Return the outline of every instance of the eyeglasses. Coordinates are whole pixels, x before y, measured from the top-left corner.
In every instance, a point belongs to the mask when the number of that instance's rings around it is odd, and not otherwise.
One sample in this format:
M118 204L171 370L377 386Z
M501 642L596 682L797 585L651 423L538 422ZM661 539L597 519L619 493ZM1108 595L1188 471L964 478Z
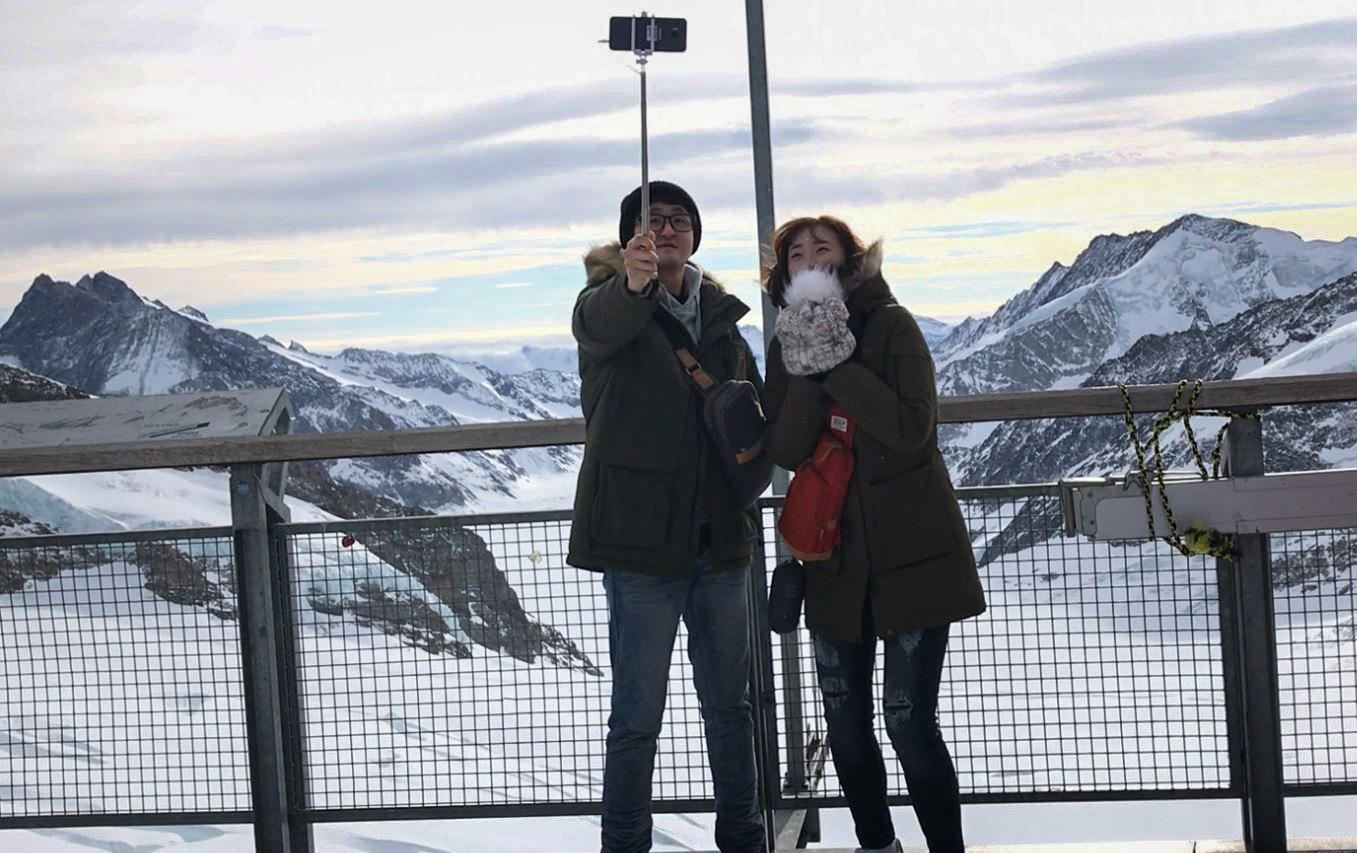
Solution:
M649 223L649 230L657 234L662 231L666 223L672 226L673 230L677 232L689 232L693 230L693 221L691 216L687 214L676 214L672 215L652 214ZM639 216L634 224L640 225Z

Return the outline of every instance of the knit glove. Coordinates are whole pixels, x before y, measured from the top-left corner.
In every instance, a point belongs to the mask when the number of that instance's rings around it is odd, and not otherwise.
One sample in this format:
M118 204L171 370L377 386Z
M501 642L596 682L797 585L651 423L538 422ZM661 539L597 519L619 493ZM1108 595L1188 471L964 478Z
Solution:
M843 301L842 290L833 274L816 268L799 272L783 291L787 305L779 314L776 322L775 333L781 345L783 362L789 374L803 376L827 372L852 356L857 342L848 327L849 312Z
M808 302L786 308L778 314L775 332L781 346L782 358L789 374L802 376L826 372L851 357L857 343L847 324L850 312L842 301L830 300L822 302Z

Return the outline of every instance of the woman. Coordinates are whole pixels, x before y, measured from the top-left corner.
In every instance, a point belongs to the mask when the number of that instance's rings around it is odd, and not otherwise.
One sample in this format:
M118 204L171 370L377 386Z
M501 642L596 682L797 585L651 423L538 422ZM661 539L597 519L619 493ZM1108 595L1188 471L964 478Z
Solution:
M982 613L986 607L965 522L938 448L936 387L931 356L913 315L896 302L881 272L882 244L865 247L844 222L824 215L783 224L774 237L775 265L765 273L764 285L774 303L785 309L789 290L813 288L821 298L782 311L769 353L764 405L771 423L767 444L774 462L793 471L813 452L833 402L855 421L855 467L841 517L842 541L827 560L806 565L805 617L813 637L833 762L852 813L862 853L899 851L887 802L885 767L873 727L872 673L878 638L885 644L884 716L889 737L899 758L918 819L931 851L963 851L957 776L938 723L937 703L950 623ZM825 279L839 284L831 298L823 298Z

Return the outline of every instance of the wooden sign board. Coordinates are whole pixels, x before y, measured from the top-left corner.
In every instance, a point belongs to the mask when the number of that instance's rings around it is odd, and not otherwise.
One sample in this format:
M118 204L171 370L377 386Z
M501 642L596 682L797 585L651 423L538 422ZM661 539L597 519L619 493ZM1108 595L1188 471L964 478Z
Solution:
M137 444L163 439L250 437L291 433L292 417L290 402L284 389L272 388L170 395L110 397L75 400L45 401L0 405L0 451L88 445Z

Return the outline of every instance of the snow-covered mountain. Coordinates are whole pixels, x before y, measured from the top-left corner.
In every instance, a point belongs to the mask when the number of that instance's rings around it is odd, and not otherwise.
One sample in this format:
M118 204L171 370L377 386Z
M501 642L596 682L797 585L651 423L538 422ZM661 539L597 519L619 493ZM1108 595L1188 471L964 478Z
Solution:
M297 411L298 432L412 428L475 422L579 416L579 380L575 373L538 367L515 375L440 355L389 353L351 348L329 357L210 324L202 313L191 309L176 310L142 297L115 277L102 272L70 284L39 275L0 332L0 358L33 372L99 395L170 393L279 385L287 387ZM469 509L488 499L512 499L516 487L536 477L567 475L578 463L576 448L548 448L384 459L334 461L325 467L335 479L389 500L445 511Z
M1357 237L1338 242L1306 241L1291 233L1189 214L1155 231L1099 236L1068 266L1057 264L990 316L951 327L919 317L933 343L941 394L1034 390L1125 382L1152 382L1334 369L1353 364L1352 278L1357 268ZM498 356L500 369L461 358L349 349L330 356L213 326L200 311L145 300L117 279L102 273L71 285L39 277L0 333L0 359L97 393L145 393L282 383L294 396L301 430L385 429L493 420L576 416L579 383L569 347L523 348ZM297 470L298 494L324 505L341 495L433 510L497 510L534 501L557 507L567 505L577 450L559 448L371 461L344 460ZM1030 482L1078 472L1124 469L1130 465L1118 419L1058 423L982 424L944 429L944 449L960 483ZM1313 409L1269 423L1269 465L1274 469L1322 466L1357 456L1340 419L1324 426ZM753 323L740 327L756 353L763 353L761 329ZM337 514L383 514L379 508Z
M102 273L71 285L39 276L0 333L0 401L11 402L117 394L143 394L284 385L295 403L298 431L405 428L481 421L578 416L578 376L539 368L512 375L444 356L395 354L351 348L330 357L211 325L204 313L144 299L119 280ZM393 543L379 534L356 534L351 546L304 541L293 559L318 619L357 619L436 654L469 655L476 645L527 661L541 660L597 672L591 661L555 630L530 618L482 538L461 528L446 530L437 541L417 543L422 560L407 560L410 542ZM536 474L570 478L577 454L571 447L404 458L295 464L290 468L289 503L296 521L429 513L473 506L496 495L507 500ZM12 535L230 523L226 473L202 469L15 478L0 483L0 530ZM154 595L180 604L203 607L220 618L235 618L230 570L199 555L149 547L133 556ZM70 567L10 564L0 552L0 591L11 592Z
M1190 214L1157 231L1097 237L1069 268L1058 263L988 318L962 322L936 350L940 393L959 394L1177 382L1181 379L1215 380L1347 370L1357 365L1357 237L1338 242L1305 241L1294 234ZM955 481L965 485L1042 482L1073 475L1119 473L1136 466L1121 416L945 426L940 434ZM1357 404L1280 408L1264 414L1264 442L1268 471L1303 470L1357 463ZM1016 512L1012 525L982 549L986 560L1024 544L1021 528L1032 527L1031 512L1050 514L1053 506L1033 504ZM1178 468L1195 466L1182 428L1173 428L1164 437L1167 464ZM1195 432L1208 452L1222 420L1199 419ZM1049 517L1037 526L1059 528Z
M470 658L477 646L530 663L540 661L599 674L592 661L561 633L531 617L484 539L463 527L388 530L377 529L294 538L290 564L312 613L308 618L338 627L345 619L372 627L431 653ZM138 528L219 526L231 523L228 474L211 469L169 469L7 478L0 480L0 538ZM234 576L228 552L200 548L191 542L143 543L128 551L94 547L35 551L33 559L0 548L0 595L14 594L72 571L113 571L125 563L144 577L146 591L158 598L224 619L237 618ZM288 503L294 522L331 521L354 516L428 514L422 507L398 504L333 480L322 465L303 463L291 466ZM0 402L87 398L82 391L0 364Z
M1357 237L1335 242L1306 241L1291 233L1230 220L1188 215L1154 232L1097 237L1069 268L1056 263L1031 287L1011 299L987 319L960 324L935 350L940 392L946 395L1035 390L1077 386L1106 361L1126 353L1142 337L1217 326L1265 302L1304 294L1357 270Z
M1357 370L1357 276L1355 272L1305 294L1263 302L1218 325L1140 337L1124 354L1105 362L1080 384L1087 387L1171 383L1184 379L1226 380ZM969 485L1049 481L1078 474L1119 474L1137 466L1122 417L1041 420L980 425L947 432L964 437L945 450L959 484ZM1262 412L1265 468L1275 472L1357 466L1357 402L1278 407ZM1012 523L983 547L982 561L1034 545L1029 534L1032 529L1058 530L1058 507L1048 502L1031 502L1014 512ZM1177 424L1163 435L1165 465L1190 471L1198 466L1184 430ZM1203 458L1213 449L1223 419L1198 417L1193 424ZM1347 562L1316 555L1313 565L1340 570ZM1149 435L1151 416L1137 418L1142 436ZM1335 540L1347 547L1351 537L1340 535ZM1282 573L1278 584L1292 582Z
M952 332L954 327L950 324L936 319L916 314L915 319L918 324L927 344L931 350L937 350Z
M1081 384L1086 387L1172 383L1184 378L1216 380L1330 372L1357 369L1357 274L1350 274L1310 293L1264 302L1219 325L1141 337L1125 354L1105 362ZM1133 465L1122 417L1080 419L1077 424L1067 419L1049 419L1001 424L972 449L952 448L952 461L962 483L983 484L1047 481L1074 474L1121 472ZM1317 469L1357 460L1357 404L1276 408L1264 415L1264 448L1269 471ZM1191 462L1180 430L1170 433L1169 456L1175 466ZM1198 424L1199 436L1212 435L1211 420Z

